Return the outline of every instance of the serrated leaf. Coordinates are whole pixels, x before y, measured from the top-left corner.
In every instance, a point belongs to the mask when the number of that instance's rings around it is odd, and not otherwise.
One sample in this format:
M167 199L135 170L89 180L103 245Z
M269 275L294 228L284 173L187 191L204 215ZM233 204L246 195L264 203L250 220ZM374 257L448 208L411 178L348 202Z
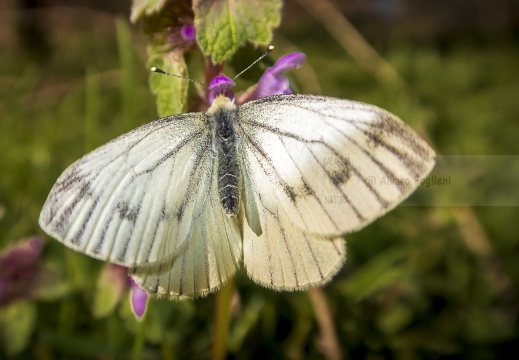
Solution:
M239 46L246 41L250 41L256 44L268 44L272 37L272 28L279 25L282 0L229 0L225 1L211 0L194 0L193 5L195 16L195 25L197 33L197 39L201 48L205 54L212 57L213 62L217 63L227 59L234 54Z
M150 15L159 12L167 1L168 0L134 0L132 4L130 19L132 23L135 23L141 16L146 15Z
M150 86L152 91L156 96L157 109L160 117L172 115L185 112L187 101L187 93L189 82L186 80L170 76L167 76L152 72L150 75ZM187 77L187 68L183 56L181 52L172 51L167 53L154 53L151 54L148 66L160 68L170 73L182 76Z
M18 301L0 309L0 341L1 347L7 356L14 356L24 350L29 341L35 326L37 312L35 304L28 301Z

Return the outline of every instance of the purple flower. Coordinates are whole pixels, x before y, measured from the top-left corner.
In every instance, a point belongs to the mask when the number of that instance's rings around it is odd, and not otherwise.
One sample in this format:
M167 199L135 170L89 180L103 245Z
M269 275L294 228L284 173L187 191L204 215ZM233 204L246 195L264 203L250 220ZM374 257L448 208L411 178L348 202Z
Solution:
M191 24L192 19L179 19L179 23L180 22L184 24L181 26L174 26L168 27L168 34L169 44L174 46L178 50L184 50L190 48L195 44L196 36L196 30L195 26Z
M267 69L260 79L256 87L252 87L240 95L236 102L240 104L253 100L268 96L283 94L291 94L292 92L289 86L289 81L282 73L298 67L302 65L306 58L305 54L301 53L291 53L282 57L275 63L273 67ZM218 94L222 94L230 99L234 99L234 95L229 88L235 85L234 81L224 75L219 75L214 78L208 87L209 91L208 100L211 105Z
M145 311L148 297L148 294L142 289L138 286L132 278L129 278L130 294L131 299L132 309L135 314L138 318L142 317Z
M39 261L44 242L42 238L35 236L11 246L4 250L0 255L0 304L4 304L15 299L31 296L33 291L38 284L39 275L42 268Z
M183 25L180 30L180 34L183 40L187 42L194 41L196 38L196 30L194 26L195 25Z
M218 94L222 94L230 99L234 99L234 95L229 88L236 85L230 78L222 75L218 75L213 79L208 87L209 91L209 102L211 105Z
M258 99L263 97L281 94L291 94L292 92L289 86L289 81L283 74L284 72L301 66L305 60L306 56L302 53L293 53L282 56L272 67L267 69L261 77L255 90L247 101Z

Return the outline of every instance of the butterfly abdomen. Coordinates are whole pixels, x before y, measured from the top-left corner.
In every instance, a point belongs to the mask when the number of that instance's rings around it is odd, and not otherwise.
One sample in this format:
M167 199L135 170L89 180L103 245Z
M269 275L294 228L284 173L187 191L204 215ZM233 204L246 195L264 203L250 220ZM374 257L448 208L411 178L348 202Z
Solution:
M234 125L238 115L238 108L226 98L217 98L209 110L207 114L214 125L213 145L217 153L218 179L218 186L221 204L228 216L233 216L237 215L239 207L239 199L241 180L241 174L239 166L237 150L237 140Z

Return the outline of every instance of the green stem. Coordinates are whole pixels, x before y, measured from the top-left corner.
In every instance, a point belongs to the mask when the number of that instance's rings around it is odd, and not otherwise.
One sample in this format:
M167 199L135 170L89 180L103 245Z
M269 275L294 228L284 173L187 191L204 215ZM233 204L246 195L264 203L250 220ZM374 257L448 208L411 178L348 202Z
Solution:
M146 311L143 316L141 323L140 321L140 326L134 342L132 351L132 355L131 359L134 360L138 360L142 359L143 347L144 349L145 335L146 329L148 316L148 312ZM152 304L148 303L147 305L148 307Z
M230 280L217 294L216 304L215 325L215 331L213 339L212 360L221 360L226 358L227 352L227 344L230 321L230 308L234 286L234 280Z

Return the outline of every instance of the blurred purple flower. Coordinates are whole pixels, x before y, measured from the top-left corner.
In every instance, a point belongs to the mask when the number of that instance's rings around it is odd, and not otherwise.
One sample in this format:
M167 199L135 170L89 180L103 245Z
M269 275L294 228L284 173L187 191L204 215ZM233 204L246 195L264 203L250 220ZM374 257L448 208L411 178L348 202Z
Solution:
M39 260L44 243L43 239L35 236L20 242L9 247L0 253L0 305L18 298L30 297L32 293L37 285L41 268Z
M211 82L208 87L209 91L209 104L212 104L214 100L218 94L222 94L232 100L234 99L234 95L229 88L236 85L230 78L220 75L214 78Z
M293 53L282 56L272 67L267 69L261 77L255 90L247 100L248 101L274 95L283 94L291 94L292 92L290 88L288 79L282 74L285 72L298 67L302 65L306 58L305 53Z
M183 40L187 42L194 41L196 38L196 30L194 26L195 25L191 25L185 24L187 25L183 25L180 30L180 34Z
M142 289L138 286L132 278L129 278L130 294L131 299L132 309L135 314L138 318L142 317L145 311L148 297L148 294Z
M169 44L174 46L176 50L177 49L184 50L191 47L195 43L196 37L196 29L194 25L192 25L192 19L179 19L179 23L180 22L184 24L181 26L174 26L168 27L168 36Z

